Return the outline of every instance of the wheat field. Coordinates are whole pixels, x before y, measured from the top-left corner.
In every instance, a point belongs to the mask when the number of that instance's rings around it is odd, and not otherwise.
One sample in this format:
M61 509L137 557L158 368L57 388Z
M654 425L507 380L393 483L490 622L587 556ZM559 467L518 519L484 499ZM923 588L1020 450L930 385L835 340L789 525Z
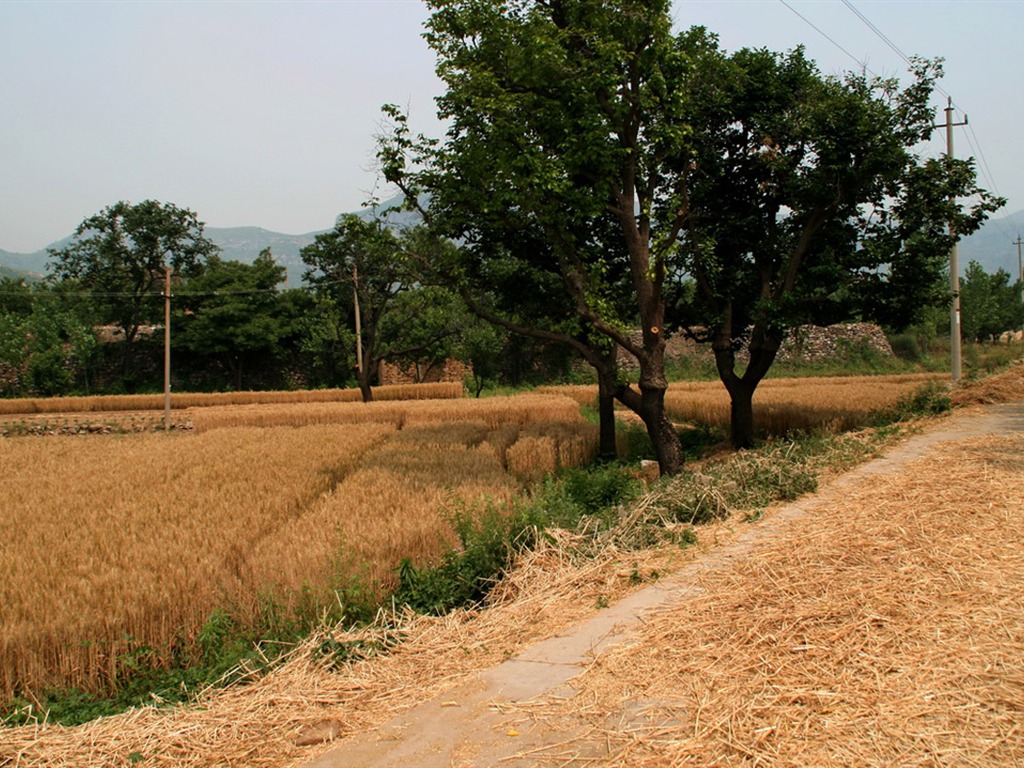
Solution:
M819 428L841 431L865 425L874 413L895 406L900 399L914 394L919 389L948 379L948 375L928 373L881 376L821 377L768 379L761 382L753 398L755 429L770 435L783 435L795 430L807 430ZM665 407L670 418L679 423L696 423L717 427L728 427L730 420L730 400L723 384L717 381L671 383L665 396ZM538 392L569 397L586 406L596 406L597 385L576 385L560 387L539 387Z
M192 432L0 438L0 611L0 699L56 686L103 692L115 688L140 648L153 666L194 653L200 629L216 609L227 607L241 617L258 615L268 599L286 613L313 599L327 605L355 584L366 593L382 597L394 586L396 569L404 556L419 564L435 559L456 543L446 511L457 500L510 498L529 482L559 467L587 462L596 450L596 428L582 420L576 402L557 396L530 395L517 398L406 403L267 405L268 420L253 406L229 406ZM328 424L313 413L329 410Z
M0 415L55 413L84 413L153 410L162 410L165 406L165 396L161 394L141 394L137 395L109 395L0 399ZM362 400L360 389L336 389L264 391L247 391L208 393L175 392L171 396L172 409L236 405L263 405L273 403L298 403L353 402ZM464 386L460 383L429 383L425 384L395 385L375 387L372 392L375 400L391 401L396 400L456 399L464 397Z

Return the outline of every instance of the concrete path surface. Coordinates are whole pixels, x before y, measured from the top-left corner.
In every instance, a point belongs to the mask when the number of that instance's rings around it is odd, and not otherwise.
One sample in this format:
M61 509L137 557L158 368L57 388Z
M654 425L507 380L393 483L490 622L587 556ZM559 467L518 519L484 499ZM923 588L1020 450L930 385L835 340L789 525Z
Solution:
M763 524L750 528L730 544L600 612L597 616L567 633L539 643L517 657L480 674L440 698L424 702L397 717L375 732L337 742L334 748L309 764L306 768L481 768L485 766L523 766L532 764L523 756L555 739L566 739L566 732L549 733L540 725L525 729L503 711L503 706L544 696L573 696L568 681L582 671L590 658L628 637L632 628L639 626L647 613L700 594L702 575L725 567L736 558L746 557L782 526L795 522L843 495L847 488L873 474L891 472L940 443L979 435L1024 432L1024 404L979 408L955 415L889 451L884 457L876 459L829 483L821 492L789 505Z

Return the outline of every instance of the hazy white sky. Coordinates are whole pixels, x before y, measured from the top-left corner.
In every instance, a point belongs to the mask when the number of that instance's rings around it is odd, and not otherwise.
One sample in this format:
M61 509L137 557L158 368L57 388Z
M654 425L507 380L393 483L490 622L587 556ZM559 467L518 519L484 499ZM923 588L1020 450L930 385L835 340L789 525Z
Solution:
M441 89L433 73L434 57L420 36L427 10L419 0L235 1L65 2L37 0L0 0L0 250L33 252L68 234L86 217L119 200L156 199L191 208L211 227L252 225L294 234L329 228L338 212L358 209L374 187L373 150L382 103L395 102L411 109L414 129L438 135L432 100ZM1024 0L851 0L852 4L905 54L946 58L946 77L941 85L970 120L970 129L956 130L956 155L985 154L984 184L1009 198L1006 213L1024 209L1024 150L1018 136L1024 127L1021 87ZM878 75L904 73L904 61L840 0L675 0L677 25L701 24L718 33L726 50L749 46L786 50L802 43L826 73L857 67L857 62L793 12L793 8ZM934 140L934 153L942 152L945 143Z

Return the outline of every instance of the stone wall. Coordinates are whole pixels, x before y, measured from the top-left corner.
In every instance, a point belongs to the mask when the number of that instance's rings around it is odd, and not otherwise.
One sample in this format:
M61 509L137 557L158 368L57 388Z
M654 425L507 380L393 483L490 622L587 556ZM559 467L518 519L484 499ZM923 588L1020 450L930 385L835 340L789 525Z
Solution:
M437 383L464 382L467 376L472 376L472 368L465 363L454 359L449 359L439 363L423 363L401 366L383 361L380 366L378 378L381 386L423 383Z
M818 362L841 357L853 350L868 350L884 357L893 357L894 353L886 336L879 326L867 323L855 323L853 324L838 324L826 327L814 326L801 326L790 333L779 352L778 359L785 360L796 359L811 362Z
M867 323L853 323L828 326L801 326L789 331L776 360L798 360L811 363L840 359L852 351L866 349L885 357L893 357L894 353L885 334L879 326ZM698 344L680 333L667 339L666 357L668 361L677 361L684 357L704 356L711 357L712 352L709 344ZM638 365L636 359L624 353L620 364L627 369L635 369ZM640 332L636 331L631 335L636 343L642 343ZM743 357L742 349L738 357Z

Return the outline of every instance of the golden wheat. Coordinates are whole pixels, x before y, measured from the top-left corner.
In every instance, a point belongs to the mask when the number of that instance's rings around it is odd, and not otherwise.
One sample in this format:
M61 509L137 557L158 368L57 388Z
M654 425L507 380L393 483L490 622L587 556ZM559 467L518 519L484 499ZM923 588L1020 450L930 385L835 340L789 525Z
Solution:
M766 379L758 386L754 398L755 426L766 433L779 435L794 430L825 427L837 431L862 426L873 412L890 407L923 386L940 381L945 377L939 374L923 373L886 376L822 377ZM717 381L671 383L665 397L665 408L671 419L680 422L691 422L715 426L728 426L730 419L730 400L723 384ZM537 390L551 395L560 394L572 398L582 405L596 405L597 385L560 387L542 387Z
M569 398L556 395L524 395L478 399L370 402L343 402L308 404L298 403L274 405L237 405L192 409L188 413L197 431L203 431L229 426L301 426L315 424L372 422L389 424L399 427L454 422L476 421L492 429L508 424L522 424L540 421L556 421L577 422L581 420L578 404Z
M580 419L576 402L548 395L487 401L461 400L448 409L431 400L405 406L399 411L404 430L383 421L274 427L235 426L190 433L0 439L0 455L5 471L0 479L0 693L6 699L17 691L73 686L96 691L116 686L131 653L143 648L154 650L148 663L159 664L172 653L189 653L201 626L216 608L230 605L243 619L255 616L268 598L285 611L295 608L303 596L325 601L353 586L380 597L393 587L396 567L404 556L420 563L432 560L456 542L444 510L454 502L486 495L503 500L522 487L522 480L587 460L595 448L594 428ZM537 439L548 440L549 456L526 459ZM352 413L386 412L387 405L351 404ZM309 412L346 404L304 405ZM538 422L542 415L566 417ZM263 406L272 413L286 406Z
M110 412L144 410L162 410L165 406L164 394L146 394L142 395L121 395L12 399L0 400L0 414ZM248 391L217 393L172 393L171 406L175 409L215 406L292 403L353 402L362 400L359 389L325 389L319 390L271 391ZM464 386L459 383L430 383L422 384L380 386L373 389L374 400L456 399L464 396Z

